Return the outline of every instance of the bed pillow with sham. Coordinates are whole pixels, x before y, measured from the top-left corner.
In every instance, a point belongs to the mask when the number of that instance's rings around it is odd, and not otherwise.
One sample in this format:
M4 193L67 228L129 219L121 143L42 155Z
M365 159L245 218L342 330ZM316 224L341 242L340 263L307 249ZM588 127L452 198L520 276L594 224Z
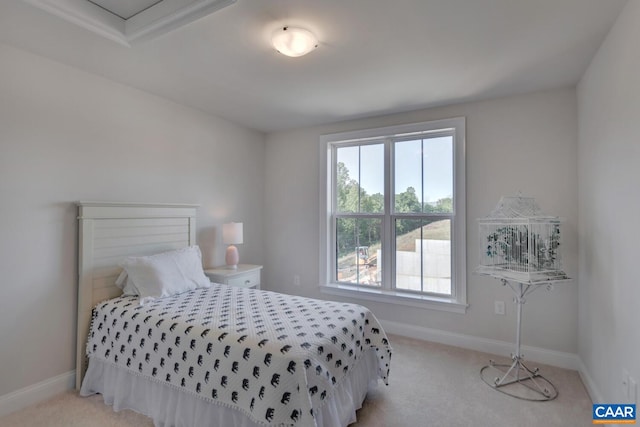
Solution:
M139 295L141 304L154 299L173 295L203 287L210 287L210 281L204 274L202 266L202 257L198 245L149 256L126 258L121 264Z

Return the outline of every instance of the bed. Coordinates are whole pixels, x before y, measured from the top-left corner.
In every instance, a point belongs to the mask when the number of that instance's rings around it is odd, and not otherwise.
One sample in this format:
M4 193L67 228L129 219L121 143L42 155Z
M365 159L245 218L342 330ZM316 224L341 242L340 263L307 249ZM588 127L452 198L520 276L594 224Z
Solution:
M209 283L188 291L146 301L141 306L139 297L123 295L115 284L122 271L123 260L173 251L180 253L194 248L196 205L150 205L83 202L79 204L79 263L77 385L82 396L98 393L116 410L131 409L151 417L157 426L345 426L353 422L370 386L381 380L387 383L392 350L385 334L374 315L363 306Z

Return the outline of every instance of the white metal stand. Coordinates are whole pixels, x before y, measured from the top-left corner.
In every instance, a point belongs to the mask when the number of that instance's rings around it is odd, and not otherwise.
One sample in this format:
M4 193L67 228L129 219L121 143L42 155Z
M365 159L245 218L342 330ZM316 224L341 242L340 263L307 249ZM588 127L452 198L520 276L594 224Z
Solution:
M544 285L548 289L552 289L553 283L549 281L524 283L519 281L516 285L501 277L502 284L511 288L515 294L514 301L517 308L517 322L516 345L515 353L511 353L512 365L496 364L492 359L489 364L481 369L481 377L485 383L499 391L514 397L526 400L541 401L553 400L557 397L558 392L554 385L540 374L538 368L530 369L523 362L524 356L521 352L521 341L522 307L526 301L526 297ZM498 371L499 375L491 380L487 378L492 370Z

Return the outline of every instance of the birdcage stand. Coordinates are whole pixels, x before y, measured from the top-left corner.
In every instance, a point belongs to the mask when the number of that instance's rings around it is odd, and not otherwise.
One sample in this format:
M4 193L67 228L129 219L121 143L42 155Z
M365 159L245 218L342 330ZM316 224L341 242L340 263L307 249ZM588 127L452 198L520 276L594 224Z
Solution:
M558 394L556 387L548 380L540 374L538 368L531 369L523 363L524 356L521 352L522 307L525 303L528 296L540 288L545 287L550 290L555 282L546 281L542 282L514 282L501 278L502 285L511 287L515 295L514 299L517 309L517 325L515 353L511 353L512 365L497 364L491 359L488 365L481 369L481 377L485 383L497 390L508 395L521 399L536 401L546 401L555 399ZM491 377L496 371L499 376Z

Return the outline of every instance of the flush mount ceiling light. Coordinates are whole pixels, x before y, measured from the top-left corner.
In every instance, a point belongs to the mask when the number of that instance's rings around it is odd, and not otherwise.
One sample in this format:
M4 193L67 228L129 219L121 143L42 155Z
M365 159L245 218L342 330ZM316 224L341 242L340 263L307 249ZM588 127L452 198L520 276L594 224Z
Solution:
M286 26L275 31L272 37L272 44L277 51L287 56L293 57L297 57L305 55L315 49L318 45L317 38L308 30L301 28Z

